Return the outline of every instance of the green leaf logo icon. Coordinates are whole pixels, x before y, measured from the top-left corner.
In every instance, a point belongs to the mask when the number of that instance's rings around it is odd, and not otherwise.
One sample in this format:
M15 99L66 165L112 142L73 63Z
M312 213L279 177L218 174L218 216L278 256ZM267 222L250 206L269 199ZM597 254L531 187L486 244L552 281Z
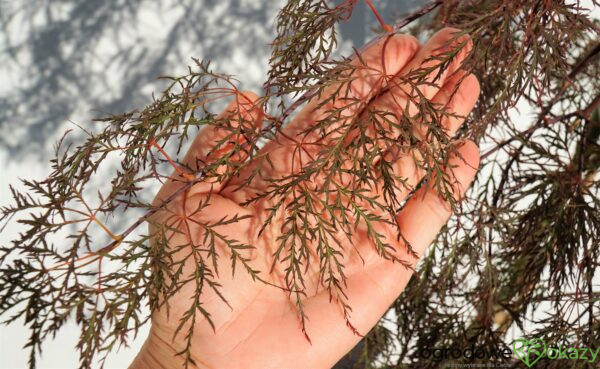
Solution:
M546 351L546 347L545 342L541 339L537 338L529 340L524 338L520 338L513 342L513 347L518 358L522 360L528 367L530 367L539 360L543 357Z

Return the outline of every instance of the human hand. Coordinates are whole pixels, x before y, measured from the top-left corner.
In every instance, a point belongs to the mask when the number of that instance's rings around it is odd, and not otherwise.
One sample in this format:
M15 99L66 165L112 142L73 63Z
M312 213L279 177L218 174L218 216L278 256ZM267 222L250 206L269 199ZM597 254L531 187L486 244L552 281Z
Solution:
M355 333L366 334L377 322L403 290L412 275L412 270L401 264L381 257L365 229L357 228L350 241L342 234L338 240L345 267L347 304L352 308L350 317L345 317L340 305L330 301L329 291L323 287L317 253L304 275L306 295L301 296L308 340L302 330L297 307L296 294L290 293L283 272L279 267L271 270L279 236L288 214L279 214L262 233L258 232L266 217L266 209L272 206L268 197L242 206L257 193L268 189L270 182L264 178L277 179L290 174L311 157L317 156L322 146L308 144L312 136L301 135L308 127L321 119L327 109L344 106L343 98L317 108L319 101L312 101L286 126L278 139L267 143L260 153L270 153L270 165L263 169L263 176L253 176L248 185L239 188L260 164L252 162L241 171L240 176L223 183L199 183L169 203L170 212L180 214L179 220L168 225L182 231L172 232L168 247L189 243L202 245L206 230L199 224L212 223L237 214L240 218L237 222L218 226L221 234L242 244L254 245L254 250L241 250L266 283L256 282L244 269L232 274L231 257L227 247L218 248L218 280L229 307L215 291L207 288L202 294L201 307L211 314L213 327L207 319L198 318L193 326L191 357L200 368L330 368L362 338ZM361 60L370 67L359 71L359 78L342 92L368 102L368 106L352 105L343 109L342 116L351 117L375 109L401 115L404 107L413 115L416 107L402 95L408 86L381 77L406 75L410 71L432 62L430 58L444 51L457 30L443 29L421 47L415 37L396 35L378 40L361 53ZM397 238L395 226L382 222L376 231L386 236L389 243L395 247L397 257L413 267L451 215L451 208L430 182L413 193L397 215L397 223L403 238ZM184 366L184 357L174 355L185 350L186 327L173 339L182 316L189 310L194 294L195 283L191 282L170 298L168 314L166 307L153 312L151 333L132 366L136 368L179 368ZM442 118L442 124L451 138L472 109L479 95L479 85L475 76L467 74L459 68L471 47L469 43L435 82L435 71L429 76L432 83L419 85L419 90L425 98L445 107L450 114ZM471 141L463 141L449 158L446 173L453 181L453 196L460 199L473 179L479 164L479 148ZM394 173L407 179L406 189L394 191L399 202L405 199L426 174L417 160L418 152L395 153ZM209 161L210 146L225 134L215 127L207 127L199 133L183 162L193 168L197 163ZM260 124L262 110L255 94L239 93L224 114L238 113ZM181 181L169 181L160 191L154 203L166 199L181 187ZM370 196L382 196L381 188L373 188ZM157 214L158 221L169 222L164 212ZM201 212L194 212L199 204L205 204ZM195 270L193 265L185 265L187 272ZM408 252L407 242L415 253ZM415 130L423 130L415 123ZM347 318L354 328L347 326Z

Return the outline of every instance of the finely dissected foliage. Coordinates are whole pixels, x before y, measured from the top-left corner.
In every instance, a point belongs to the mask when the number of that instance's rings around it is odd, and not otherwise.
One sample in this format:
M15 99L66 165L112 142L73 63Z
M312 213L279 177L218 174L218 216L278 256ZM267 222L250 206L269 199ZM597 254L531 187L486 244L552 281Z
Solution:
M426 176L421 183L435 179L439 192L449 196L451 180L439 175L457 138L448 137L439 122L450 113L415 92L432 72L443 72L465 45L464 41L433 59L430 67L414 70L399 81L413 88L408 97L418 108L416 114L391 117L389 112L375 111L349 118L343 114L368 103L342 94L359 74L374 72L361 60L330 60L336 43L335 24L349 17L357 1L289 0L279 13L265 94L255 104L263 109L260 128L243 113L216 116L210 111L213 101L224 98L244 99L232 77L215 73L207 62L196 60L186 76L175 78L161 96L145 109L98 120L101 127L88 132L84 143L77 145L58 144L51 174L43 181L24 181L27 192L13 191L14 203L2 209L2 221L20 221L27 230L0 251L0 312L8 323L22 317L31 333L28 343L32 368L44 340L52 336L73 316L82 330L78 345L81 367L89 367L119 346L126 344L149 318L145 306L152 310L165 306L184 284L194 284L193 297L176 333L185 336L188 344L180 354L189 358L193 332L189 323L204 318L211 322L211 312L203 307L203 291L211 290L227 302L218 282L217 247L226 246L235 273L247 273L258 283L271 283L266 277L270 270L256 270L247 254L254 246L222 235L218 227L244 220L244 215L231 214L214 223L195 222L204 231L203 245L196 245L187 234L188 244L166 247L172 234L184 234L192 214L183 218L167 206L172 199L186 195L192 186L235 179L250 161L261 163L243 186L256 176L267 180L271 158L259 151L301 106L318 98L328 114L300 134L322 148L298 169L248 200L247 207L268 200L263 228L283 216L271 268L282 272L284 282L276 287L288 291L296 305L300 322L304 323L305 279L309 264L319 267L319 281L344 311L349 329L353 328L346 296L344 257L335 238L341 233L349 237L359 225L365 228L379 255L405 264L374 225L383 222L395 225L395 214L403 205L393 194L410 186L405 179L393 175L390 162L380 159L383 150L415 150ZM412 32L423 36L448 25L461 29L473 39L473 49L463 67L478 76L483 91L477 107L456 136L479 139L483 154L481 174L461 205L452 203L458 215L452 219L423 259L417 274L392 308L393 312L369 333L353 353L355 367L386 367L407 364L433 368L440 363L419 357L419 348L489 346L511 344L510 330L517 327L528 337L544 338L548 344L571 343L587 347L600 347L600 292L597 284L600 234L600 106L598 25L588 19L584 10L560 1L436 1L399 21L394 29L382 23L382 37L390 37L390 32ZM208 162L185 163L177 159L182 148L199 128L218 125L225 133L214 145ZM143 189L168 179L171 171L178 176L178 190L163 201L153 202L143 197ZM519 100L531 104L536 118L528 125L508 112ZM427 141L415 136L414 121L427 127ZM370 197L369 190L382 180L384 197ZM109 188L98 188L98 176L111 173ZM114 215L130 220L123 226L109 224ZM183 269L186 260L194 260L194 271ZM209 201L198 203L194 213L201 213ZM546 367L560 367L561 361L548 361ZM183 249L194 250L180 257Z

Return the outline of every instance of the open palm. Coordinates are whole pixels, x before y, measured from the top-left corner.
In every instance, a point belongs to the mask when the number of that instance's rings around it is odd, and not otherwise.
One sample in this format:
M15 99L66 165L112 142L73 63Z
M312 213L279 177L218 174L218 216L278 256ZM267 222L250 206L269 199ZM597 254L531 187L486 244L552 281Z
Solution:
M300 135L312 124L320 120L327 110L345 106L342 98L320 106L318 101L311 101L283 130L281 137L266 144L261 151L269 154L270 162L262 171L262 176L253 176L248 185L238 186L255 173L257 163L251 163L243 169L240 175L224 183L200 183L168 204L171 211L181 214L180 220L168 226L185 229L173 234L169 241L169 247L192 243L202 245L205 231L199 224L212 223L237 214L240 221L219 225L220 234L244 244L254 245L254 249L242 251L266 283L254 281L251 276L239 267L233 274L228 247L218 248L218 281L228 304L213 290L208 288L202 293L202 308L210 313L214 327L200 315L194 324L191 357L200 368L330 368L361 339L357 332L364 335L374 326L402 291L412 275L412 271L399 263L380 258L365 229L357 228L350 241L343 235L338 239L345 266L347 303L353 309L347 317L339 304L330 301L330 294L320 277L319 257L315 257L304 274L306 295L301 298L306 319L304 334L298 312L296 295L285 291L286 281L284 268L271 268L286 214L279 214L263 232L259 231L268 214L266 210L273 205L267 198L248 205L240 205L270 186L269 179L284 178L322 150L322 146L310 144L311 136ZM368 102L365 106L353 105L345 107L342 116L349 117L364 113L366 109L387 111L399 116L403 109L416 109L405 97L406 87L392 79L431 62L431 56L445 51L457 30L445 29L436 34L423 46L412 36L396 35L382 38L366 48L354 62L366 64L369 68L360 70L361 76L339 93ZM452 214L450 208L433 186L425 185L414 192L396 216L404 239L398 240L395 227L385 223L378 224L377 232L386 236L401 258L413 266ZM172 339L181 318L189 308L195 287L194 283L190 283L170 299L170 310L162 309L153 313L151 333L133 367L182 367L184 358L174 354L185 349L185 333L180 333ZM449 136L453 136L479 97L478 80L460 69L462 61L470 50L468 44L438 79L431 73L431 83L420 85L420 93L432 102L443 105L450 114L441 121ZM479 164L478 148L472 141L463 141L447 165L449 175L454 179L454 198L460 198L472 180ZM417 163L413 151L397 154L393 173L408 179L406 190L397 190L395 195L401 202L426 174ZM213 126L200 131L184 160L190 167L206 158L211 148L224 134ZM242 110L248 118L259 120L261 113L255 94L241 93L223 114ZM181 186L181 182L172 181L163 186L155 201L164 200ZM371 196L382 196L381 189L373 188ZM407 241L417 255L407 252ZM201 212L193 211L204 204ZM192 271L194 265L185 265Z

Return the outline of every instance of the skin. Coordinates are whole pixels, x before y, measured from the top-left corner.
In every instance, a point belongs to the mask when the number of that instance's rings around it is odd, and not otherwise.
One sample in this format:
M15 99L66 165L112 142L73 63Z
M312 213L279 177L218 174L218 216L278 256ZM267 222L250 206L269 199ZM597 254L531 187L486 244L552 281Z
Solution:
M330 301L328 292L319 281L318 264L314 258L305 276L307 294L302 300L307 317L306 328L310 343L302 331L294 296L278 288L252 280L240 267L232 277L230 255L224 246L219 251L219 281L230 308L211 289L203 292L203 308L211 313L215 329L200 315L193 328L192 358L200 368L329 368L362 339L347 326L339 304ZM199 222L214 222L225 216L248 215L247 219L218 228L226 236L257 247L244 253L269 283L285 287L282 262L269 274L277 237L285 216L278 217L259 237L258 230L265 218L265 208L270 205L265 199L251 206L239 205L258 191L266 189L268 182L257 177L241 190L236 187L257 163L250 163L240 176L225 183L200 183L167 205L171 211ZM361 59L370 67L360 71L360 78L344 91L367 102L369 106L357 106L343 111L345 117L363 114L365 109L383 109L399 115L403 106L414 112L416 108L405 103L401 93L407 89L395 77L423 65L425 60L451 46L450 42L457 30L446 27L421 46L412 36L397 35L374 42L361 52ZM406 286L412 274L410 269L379 256L362 228L358 227L351 242L340 236L346 269L348 302L352 309L349 319L358 332L364 335L375 325ZM396 217L406 241L397 240L395 227L379 224L378 229L396 249L399 257L414 266L451 215L450 207L431 185L425 185L413 194ZM174 340L173 335L183 313L188 309L194 286L190 283L171 299L169 316L164 308L153 313L151 332L131 368L183 368L183 358L174 354L184 349L186 326ZM461 70L461 63L471 48L468 36L452 42L467 41L467 45L434 86L421 87L423 95L457 115L441 122L452 137L464 120L475 104L480 91L477 79ZM271 154L273 165L265 175L270 178L278 178L288 174L322 148L310 144L311 137L299 136L300 132L323 116L323 109L315 109L317 102L313 100L284 129L284 135L266 145L262 150ZM479 150L473 141L461 141L446 168L449 177L453 179L453 195L459 201L473 179L479 165ZM198 162L210 161L210 145L226 133L211 127L200 131L183 162L193 169ZM411 152L387 152L386 159L395 158L394 170L396 175L408 178L411 185L417 184L424 174L416 165ZM245 118L259 121L260 109L254 102L258 97L248 91L238 95L223 114L242 113ZM192 221L181 221L174 226L183 228L194 243L202 245L203 231ZM171 180L162 187L155 200L157 205L180 187L183 181ZM190 242L181 234L173 234L169 242L170 247ZM199 202L205 200L212 189L208 207L190 216ZM395 192L400 201L411 192L407 189ZM415 122L415 132L424 137L425 130ZM405 242L409 242L417 256L409 254ZM156 220L166 222L166 215L158 214ZM372 195L381 196L380 190L374 187Z

